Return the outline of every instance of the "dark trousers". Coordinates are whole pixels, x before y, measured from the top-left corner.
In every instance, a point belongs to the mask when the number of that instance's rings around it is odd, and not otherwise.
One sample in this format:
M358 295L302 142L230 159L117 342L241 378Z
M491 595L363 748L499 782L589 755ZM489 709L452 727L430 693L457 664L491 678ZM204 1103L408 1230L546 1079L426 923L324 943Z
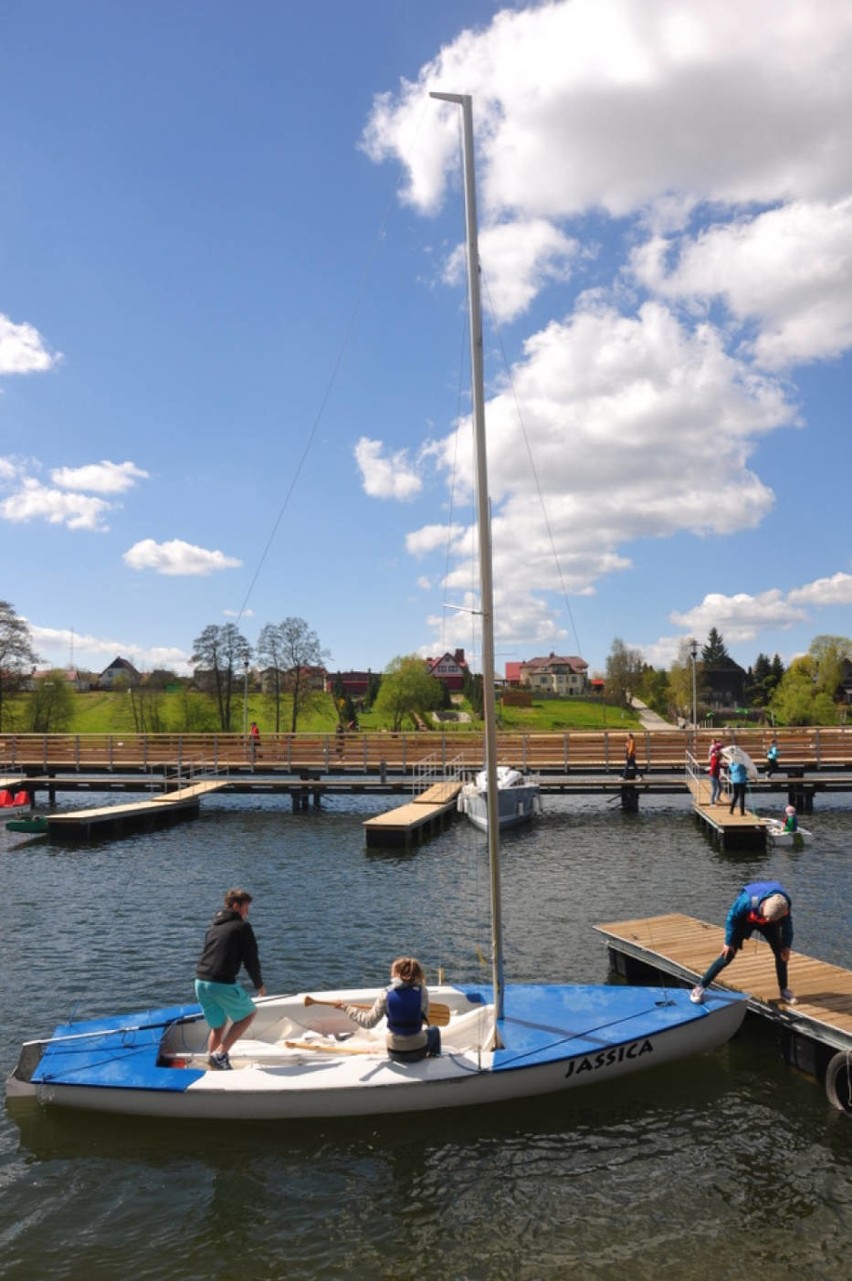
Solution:
M780 922L769 922L764 925L756 925L752 927L759 932L770 946L773 952L779 991L786 989L788 985L788 964L782 958L783 947ZM735 950L728 958L722 954L712 963L700 980L701 987L708 987L725 967L732 962L736 954L742 947L744 939L740 936L732 945Z
M732 797L729 809L729 813L733 814L735 807L739 799L740 810L741 814L745 815L745 809L746 783L732 783Z

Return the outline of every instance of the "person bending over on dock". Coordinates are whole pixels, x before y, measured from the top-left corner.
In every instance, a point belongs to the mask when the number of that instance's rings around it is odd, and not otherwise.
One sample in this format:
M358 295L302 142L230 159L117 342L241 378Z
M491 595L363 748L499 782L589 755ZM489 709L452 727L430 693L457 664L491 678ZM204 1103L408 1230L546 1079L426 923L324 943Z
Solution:
M387 1018L387 1034L386 1041L389 1057L399 1062L414 1062L441 1054L440 1028L433 1026L422 1026L428 1020L429 998L424 971L418 960L412 957L399 957L391 964L391 985L381 993L369 1010L361 1010L340 1000L335 1003L338 1008L344 1010L349 1017L365 1028L373 1028L386 1014Z
M256 1006L247 993L236 981L240 968L244 966L260 996L266 995L254 931L247 918L252 896L244 889L235 888L226 891L223 908L218 910L206 935L203 949L196 968L195 992L211 1030L208 1039L208 1064L215 1069L231 1069L229 1050L255 1018ZM224 1032L229 1019L230 1027Z
M745 886L733 903L727 915L725 927L725 944L720 955L711 965L691 992L691 1000L698 1004L703 1002L706 989L724 968L732 962L745 941L756 929L769 944L774 954L776 973L781 999L789 1004L795 1003L795 998L788 986L788 964L793 935L790 895L778 881L752 883Z

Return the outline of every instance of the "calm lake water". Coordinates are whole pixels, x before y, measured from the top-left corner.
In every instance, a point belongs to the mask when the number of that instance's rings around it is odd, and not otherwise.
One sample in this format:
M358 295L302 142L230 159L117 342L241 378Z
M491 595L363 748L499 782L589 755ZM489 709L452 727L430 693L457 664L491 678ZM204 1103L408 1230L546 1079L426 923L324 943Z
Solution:
M215 1126L102 1118L7 1105L0 1118L0 1277L14 1279L233 1279L378 1278L399 1281L428 1276L467 1281L623 1278L679 1281L747 1275L754 1281L792 1277L847 1279L852 1235L852 1122L827 1104L823 1088L785 1067L772 1031L750 1020L739 1038L715 1054L615 1083L525 1104L383 1121ZM194 966L207 924L228 885L245 884L255 895L252 914L270 992L384 981L390 959L402 950L419 954L433 980L441 964L451 982L490 977L477 957L488 954L488 878L483 837L463 822L410 854L367 852L361 824L383 801L334 799L318 812L291 814L287 799L209 797L198 820L167 831L79 848L29 841L0 829L0 879L3 902L0 1068L12 1069L21 1040L48 1032L60 1020L191 1000ZM809 824L817 839L806 851L726 856L712 848L680 799L642 800L642 814L627 817L601 799L545 798L545 815L531 830L507 835L503 855L507 978L515 981L607 981L607 948L591 927L596 922L677 910L720 923L743 881L772 875L794 895L797 949L852 968L852 806L821 802Z

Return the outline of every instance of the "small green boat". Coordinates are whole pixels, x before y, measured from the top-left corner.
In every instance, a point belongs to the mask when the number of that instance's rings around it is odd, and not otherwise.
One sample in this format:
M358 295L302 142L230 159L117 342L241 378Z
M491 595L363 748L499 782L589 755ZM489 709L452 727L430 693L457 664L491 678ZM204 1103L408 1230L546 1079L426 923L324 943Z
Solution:
M35 815L9 820L6 824L6 830L16 832L43 834L47 833L48 829L48 821L45 816Z

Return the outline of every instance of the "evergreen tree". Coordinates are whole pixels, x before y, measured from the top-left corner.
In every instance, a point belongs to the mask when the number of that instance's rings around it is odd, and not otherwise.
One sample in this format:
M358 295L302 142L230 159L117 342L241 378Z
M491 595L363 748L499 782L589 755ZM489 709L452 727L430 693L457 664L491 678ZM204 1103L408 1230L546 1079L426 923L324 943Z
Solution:
M722 668L736 665L727 650L722 636L715 627L710 629L706 644L702 647L701 660L704 667L713 668Z

